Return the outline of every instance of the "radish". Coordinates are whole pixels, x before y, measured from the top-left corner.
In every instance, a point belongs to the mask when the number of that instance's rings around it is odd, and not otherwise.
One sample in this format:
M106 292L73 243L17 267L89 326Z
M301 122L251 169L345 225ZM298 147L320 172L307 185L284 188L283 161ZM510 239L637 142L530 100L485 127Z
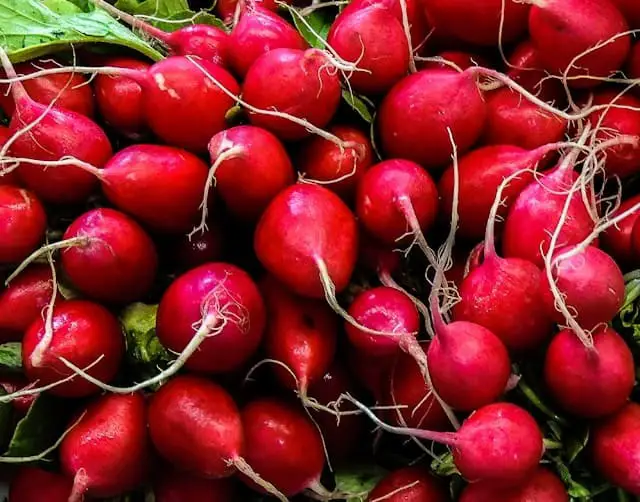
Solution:
M233 502L234 498L234 487L232 482L227 479L222 479L216 480L200 478L187 473L174 470L169 470L161 473L154 484L155 502Z
M247 72L243 86L243 100L252 107L264 110L273 110L290 114L319 128L325 127L336 113L341 97L340 79L335 72L331 62L325 53L317 49L300 50L283 48L271 50L258 58ZM252 124L269 130L283 140L297 140L305 138L311 134L308 129L283 117L271 114L257 113L250 110L249 119ZM295 92L282 92L282 89L291 89Z
M17 172L12 166L9 166L9 169L0 167L0 186L4 185L8 185L19 186L21 185ZM0 152L11 135L9 128L2 125L0 125Z
M209 144L209 152L212 164L209 177L215 180L215 187L231 214L240 219L251 221L256 220L275 196L281 191L294 182L294 170L286 150L280 141L268 131L259 127L246 125L231 128L214 135ZM205 194L204 201L209 198Z
M640 42L636 42L632 47L627 63L627 73L630 78L636 79L640 78ZM638 95L637 87L636 89L636 95Z
M265 307L258 288L247 273L234 265L219 262L206 264L188 271L173 281L162 297L157 314L156 331L161 343L171 351L180 352L195 344L195 351L185 363L186 368L199 372L216 373L232 371L246 362L257 349L262 337L265 325ZM199 326L198 336L193 326Z
M49 304L53 291L53 279L51 270L48 265L32 265L23 272L4 289L0 293L0 341L4 342L11 341L20 341L27 328L40 316L44 308Z
M546 70L569 77L568 84L576 88L593 87L599 84L599 79L608 77L622 66L630 52L630 35L624 33L628 31L629 27L619 10L608 0L528 0L532 5L529 17L529 33Z
M640 27L640 7L635 0L613 0L613 3L617 6L620 11L625 17L629 25L632 29L636 29Z
M190 237L186 235L180 236L169 246L167 258L173 262L179 269L185 271L199 266L209 262L220 261L223 257L225 245L223 232L218 223L214 221L207 221L207 230L197 233Z
M615 226L609 228L604 232L600 236L602 247L623 269L631 269L640 264L640 260L637 255L634 256L632 245L632 233L634 225L640 215L638 212L638 215L625 218ZM640 203L640 195L637 195L622 202L619 208L610 215L613 217L631 208L636 204Z
M435 58L422 58L423 60L419 66L419 69L451 69L453 64L462 71L474 66L489 67L490 63L487 59L480 55L462 51L454 50L444 50L446 51L439 52ZM443 62L438 62L436 58L438 58Z
M31 253L45 237L47 218L44 208L39 200L32 192L9 185L0 185L0 264L19 263Z
M220 0L214 4L215 11L224 22L227 25L232 25L238 8L238 0ZM270 11L275 12L278 10L279 6L276 0L254 0L254 4ZM245 3L240 1L240 9L245 8ZM283 3L292 3L290 0Z
M638 219L636 219L636 223L634 225L631 238L632 244L632 248L634 263L640 263L640 224L638 224Z
M544 377L547 388L558 404L568 412L579 417L592 419L611 415L623 407L628 400L635 383L635 371L633 355L623 339L614 330L605 327L592 334L593 342L593 349L586 348L572 330L564 330L555 336L548 348L544 363Z
M448 130L450 128L459 153L464 153L477 141L482 132L487 112L485 103L476 83L476 75L471 70L460 74L450 70L423 70L404 78L393 87L384 98L379 108L377 121L383 149L388 157L403 158L416 162L429 170L448 164L451 158L452 146Z
M408 72L411 53L402 23L388 10L374 4L368 7L362 7L358 9L346 10L339 14L333 23L327 37L327 42L341 58L347 61L357 63L358 68L365 71L352 73L348 81L354 91L368 95L385 93Z
M442 483L431 475L427 469L417 466L412 466L395 470L386 475L375 487L368 495L367 501L408 502L417 501L428 502L447 502L449 498L447 491Z
M26 376L32 382L37 380L39 384L46 385L74 375L63 363L64 359L84 369L89 375L108 382L116 375L124 350L124 340L118 320L103 307L97 304L82 300L72 300L56 303L45 319L39 317L31 325L26 332L22 341L22 361ZM97 393L99 388L77 376L49 390L52 394L63 397L82 397Z
M557 80L546 78L549 74L544 71L541 54L531 40L527 39L515 47L509 57L508 61L509 65L506 74L514 81L520 85L525 89L545 101L561 101L566 98L562 84ZM522 101L521 97L517 97Z
M45 492L47 502L68 502L72 490L73 482L65 476L36 467L21 467L11 482L8 496L10 502L40 502Z
M19 418L26 416L39 394L37 393L19 394L19 392L31 387L25 377L19 374L9 374L0 376L0 386L8 395L17 394L11 397L11 404L16 413Z
M504 502L531 502L535 501L554 502L569 502L569 496L563 483L556 474L545 468L540 467L521 485L514 488L508 488L489 482L470 483L462 492L459 502L493 502L497 501Z
M368 135L356 127L345 125L336 125L329 128L328 132L332 134L344 142L344 148L324 138L316 136L307 140L301 148L296 159L296 165L302 177L311 182L322 184L339 195L345 200L352 200L358 183L366 171L373 163L373 149Z
M334 309L339 307L333 293L343 291L347 286L353 272L358 249L358 236L355 218L346 205L334 194L325 188L308 184L297 184L282 191L268 206L258 223L254 238L254 249L259 260L273 276L296 293L305 297L320 298L326 295L332 302Z
M62 270L80 292L98 301L109 303L123 304L142 299L149 291L154 280L158 264L157 254L152 240L137 223L121 212L107 208L100 208L85 213L72 222L63 236L64 240L85 240L84 244L67 248L61 254ZM92 274L86 274L89 269Z
M615 414L605 418L595 424L590 433L590 440L592 459L596 471L611 483L635 495L640 495L640 405L631 402Z
M149 468L149 442L147 437L145 400L141 393L126 395L104 395L89 404L79 421L66 436L60 446L60 460L64 471L73 478L73 491L69 498L69 502L81 502L85 494L92 497L113 497L121 495L135 488L143 482Z
M245 77L253 63L262 55L272 50L284 48L298 50L305 50L309 46L298 31L290 24L269 9L261 3L249 1L240 12L239 17L229 37L229 63L235 74L241 77Z

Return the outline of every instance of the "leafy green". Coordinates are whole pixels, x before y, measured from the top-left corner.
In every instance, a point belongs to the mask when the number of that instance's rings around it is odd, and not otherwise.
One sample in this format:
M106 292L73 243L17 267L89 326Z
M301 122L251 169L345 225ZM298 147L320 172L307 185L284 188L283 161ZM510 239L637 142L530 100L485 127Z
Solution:
M165 31L173 31L190 24L207 24L224 28L224 23L210 12L205 11L195 12L190 9L187 0L119 0L115 3L115 7L125 12L138 16L149 16L145 21Z
M373 115L374 107L373 103L363 96L359 96L345 89L342 93L343 100L366 122L370 124L373 122Z
M19 421L11 439L7 450L4 456L19 457L36 455L50 446L56 440L59 435L60 422L57 418L56 410L64 406L54 398L45 394L40 394L32 404L26 416Z
M625 280L626 284L625 289L625 299L622 307L619 312L616 320L614 321L620 324L623 332L631 338L637 346L640 346L640 269L626 275Z
M286 7L289 11L295 26L298 31L311 47L322 49L325 47L324 40L325 42L332 24L333 20L327 9L318 9L305 16L303 16L300 10L287 5Z
M4 370L21 372L22 368L21 343L19 342L11 342L0 345L0 369Z
M369 466L356 466L337 472L335 476L336 484L336 492L343 494L347 497L347 502L365 502L369 493L384 476L387 472L379 466L371 465Z

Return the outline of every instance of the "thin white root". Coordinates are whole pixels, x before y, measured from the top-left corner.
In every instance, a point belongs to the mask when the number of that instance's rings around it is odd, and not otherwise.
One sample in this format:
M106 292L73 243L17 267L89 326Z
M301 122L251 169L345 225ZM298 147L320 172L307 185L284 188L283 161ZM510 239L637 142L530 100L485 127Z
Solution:
M412 46L412 40L410 26L408 17L407 0L399 0L401 10L402 18L402 24L405 35L407 41L409 52L409 69L411 73L415 73L417 70L415 61L414 56L414 50Z
M229 461L229 464L232 465L241 473L263 489L269 494L273 496L282 502L289 502L289 499L282 493L271 483L262 478L258 473L254 471L248 463L240 456Z
M47 250L48 261L50 265L52 276L52 292L51 299L46 307L45 327L45 331L43 336L35 347L30 357L32 366L37 367L41 366L43 361L44 355L49 348L53 339L54 334L53 325L53 312L58 290L56 270L51 250Z

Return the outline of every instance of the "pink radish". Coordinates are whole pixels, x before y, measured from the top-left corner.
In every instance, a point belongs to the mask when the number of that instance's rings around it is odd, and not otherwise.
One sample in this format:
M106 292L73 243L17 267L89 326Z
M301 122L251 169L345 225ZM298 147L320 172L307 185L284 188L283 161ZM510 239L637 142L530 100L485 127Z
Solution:
M219 224L214 221L207 221L207 229L203 232L198 232L192 236L183 235L176 239L169 247L168 253L169 259L173 261L178 268L185 271L199 266L209 262L220 261L224 253L224 237L223 232Z
M634 0L613 0L613 3L617 6L620 11L625 17L631 29L636 29L640 27L640 5Z
M247 73L243 86L243 98L246 103L255 108L286 113L305 120L312 125L321 128L325 127L333 117L337 110L341 96L340 80L326 54L318 49L309 49L305 51L297 49L275 49L264 54L256 60ZM252 124L269 130L282 140L297 140L305 138L311 134L306 128L285 118L268 114L250 112L249 117ZM286 88L292 89L296 92L281 92Z
M210 175L215 181L215 187L231 213L238 218L251 221L257 219L274 197L285 188L294 183L294 170L286 150L280 141L268 131L259 127L246 125L234 127L220 132L211 139L208 147L212 165Z
M32 192L9 185L0 185L0 264L6 264L19 263L25 258L41 243L45 236L47 222L44 208L39 200Z
M72 489L73 484L72 480L60 474L44 470L37 467L21 467L11 482L8 497L11 502L40 502L45 492L47 502L68 502Z
M154 280L158 264L158 259L153 241L137 223L124 214L108 208L100 208L85 213L71 223L63 236L64 240L86 239L86 243L65 249L60 256L63 271L79 291L98 301L109 303L128 303L141 299L150 289ZM92 274L86 274L89 269Z
M64 471L74 478L73 491L68 502L81 502L85 494L94 497L112 497L121 495L135 488L143 482L149 468L150 455L146 424L146 407L144 397L139 393L125 395L105 394L89 404L79 423L73 427L64 439L60 447L60 459Z
M632 245L632 233L634 225L640 215L640 213L636 216L631 216L624 219L615 226L609 228L600 235L602 247L619 265L623 270L633 268L637 265L640 265L640 260L637 255L634 256ZM622 202L620 206L611 216L613 217L631 208L636 204L640 203L640 195L637 195Z
M428 169L434 169L450 162L453 147L447 128L450 129L459 153L464 153L477 141L482 132L487 112L485 103L476 83L476 75L470 70L462 74L449 70L423 70L404 78L389 91L381 103L378 113L378 125L381 137L382 147L388 157L403 158L416 162ZM430 141L423 141L427 136Z
M162 471L154 485L155 502L233 502L234 498L234 487L231 480L225 479L216 480L200 478L187 473L175 470Z
M274 277L298 294L313 298L322 298L326 291L342 292L347 286L354 269L358 245L358 236L355 218L346 205L334 194L325 188L308 184L297 184L282 191L268 206L257 225L254 238L254 249L259 260Z
M562 75L566 71L569 77L583 77L569 80L568 85L575 87L596 87L600 82L586 77L608 77L622 66L628 56L630 48L630 34L621 35L630 29L621 13L610 0L530 0L529 32L532 41L536 47L546 70Z
M196 331L193 326L209 327L210 331L199 342L198 350L186 361L185 366L189 369L201 372L214 373L226 372L236 369L248 360L256 350L261 340L265 325L265 307L257 287L248 274L236 266L224 263L209 263L193 269L178 277L165 292L159 304L156 328L158 338L164 346L173 351L180 352L192 345Z
M561 101L565 96L562 84L557 80L546 78L549 74L544 71L541 54L535 45L528 39L516 46L510 55L508 60L509 64L506 74L525 89L537 96L545 101ZM516 96L522 101L521 95Z
M568 412L579 417L592 419L610 415L621 409L628 400L635 383L635 370L633 356L622 337L610 328L603 328L593 333L593 349L585 348L578 336L571 330L564 330L555 336L547 350L544 365L544 378L547 387L557 403Z
M43 386L72 376L73 372L62 363L62 358L85 370L88 374L103 381L109 381L116 375L124 350L124 338L118 321L110 312L100 305L82 300L72 300L57 303L52 310L50 323L46 318L37 318L26 332L22 341L22 358L25 374L31 382L37 381ZM99 388L77 376L49 390L52 394L63 397L82 397L97 393Z
M417 466L406 467L392 471L381 480L369 494L367 501L372 502L379 500L390 502L447 502L449 498L443 483L432 476L427 469Z

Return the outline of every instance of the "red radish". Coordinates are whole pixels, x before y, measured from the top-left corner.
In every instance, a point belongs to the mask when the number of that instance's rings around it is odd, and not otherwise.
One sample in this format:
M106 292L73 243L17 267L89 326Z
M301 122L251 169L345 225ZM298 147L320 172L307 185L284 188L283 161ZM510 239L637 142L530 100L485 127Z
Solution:
M383 149L389 157L403 158L414 161L428 169L434 169L450 162L453 149L448 131L449 127L460 155L468 150L481 135L487 112L485 103L476 83L476 77L473 68L461 74L450 70L424 70L406 77L396 84L383 99L378 112L378 123Z
M8 374L0 376L0 386L8 395L23 390L30 385L24 376L17 374ZM19 417L24 417L28 412L39 394L25 394L11 399L12 406L17 413Z
M356 350L355 348L349 347L347 360L351 372L359 384L369 392L378 401L388 401L388 397L389 377L395 364L396 357L373 357ZM424 383L424 378L416 368L416 372L419 378ZM409 358L415 365L415 359Z
M479 66L486 67L490 66L490 62L482 56L472 53L454 50L446 50L437 54L438 57L447 62L452 63L461 70L465 70L473 66ZM443 62L428 60L419 65L419 69L451 69L451 65Z
M194 268L209 262L220 261L223 255L224 247L224 236L222 230L217 222L207 221L207 229L202 232L198 232L192 236L183 235L176 239L169 249L169 258L180 268L186 270Z
M599 324L609 323L614 317L623 304L625 292L625 287L623 275L616 263L607 253L593 246L589 246L582 249L571 246L567 246L556 250L552 259L552 275L559 291L568 309L581 327L590 330ZM564 314L556 309L555 298L552 294L545 275L542 285L547 311L559 324L565 320Z
M625 17L631 29L636 29L640 27L640 5L634 0L613 0L613 3L617 6L620 11Z
M436 186L429 174L417 164L407 160L391 159L376 164L365 173L357 188L356 201L356 212L362 224L371 235L388 245L395 245L399 239L408 235L409 230L415 237L426 231L434 224L437 211L438 197Z
M331 281L337 293L346 289L353 272L358 248L358 236L355 218L346 205L334 194L325 188L309 184L297 184L284 190L272 201L263 214L255 231L254 248L257 256L264 266L275 278L300 295L315 298L322 298Z
M282 48L269 51L257 59L247 73L243 86L243 98L246 103L255 108L288 113L319 128L325 127L336 113L341 97L340 80L326 54L318 49L299 50ZM305 138L311 134L306 128L283 117L250 111L249 118L252 124L269 130L282 140L297 140ZM282 89L291 89L293 92L282 92Z
M335 355L338 330L338 323L334 312L322 301L297 297L288 292L284 287L269 276L262 282L261 289L267 308L267 326L265 334L265 353L268 358L282 362L292 371L296 378L295 382L291 374L279 366L274 366L279 381L287 387L299 391L302 399L306 399L309 386L320 379L327 371Z
M68 502L81 502L85 494L92 497L113 497L121 495L135 488L142 483L148 471L150 454L147 434L145 400L141 393L125 395L107 394L98 398L88 405L84 414L63 440L60 447L60 460L65 473L74 477L73 492Z
M22 341L22 358L25 374L32 383L37 380L40 385L52 384L75 374L63 363L62 358L85 370L90 375L102 381L108 382L116 375L124 350L124 338L118 321L110 312L100 305L82 300L72 300L57 303L53 308L50 330L46 318L37 318L26 332ZM52 394L63 397L82 397L97 393L99 388L80 377L76 376L48 391Z
M611 483L635 495L640 495L640 405L630 402L618 412L596 423L590 432L590 443L593 463L597 472Z
M156 325L157 335L161 343L170 350L180 352L192 343L198 325L209 330L196 351L185 364L186 368L199 372L218 373L236 369L248 360L256 350L261 340L265 325L265 307L257 287L248 274L236 266L224 263L209 263L193 269L178 277L165 292L160 302Z
M8 185L19 186L21 183L17 174L17 171L8 165L9 169L4 168L0 166L0 186L4 185ZM9 128L4 126L0 125L0 151L11 136Z
M632 233L634 225L640 215L640 212L638 215L625 218L616 225L605 230L600 236L602 247L623 269L632 268L640 264L640 260L638 256L634 256L632 245ZM640 202L640 194L622 202L619 208L610 215L613 217L624 212Z
M46 213L41 203L33 193L27 190L8 185L0 185L0 264L18 263L28 256L40 243L44 239L46 230Z
M553 502L569 502L569 497L565 486L558 476L546 468L540 467L522 485L512 488L508 488L489 482L470 483L462 492L459 502L532 502L536 501Z
M72 480L60 474L44 470L37 467L21 467L11 482L8 497L11 502L41 502L45 492L47 502L68 502L72 489L73 484Z
M385 93L408 72L410 51L402 23L388 10L374 4L369 7L363 7L359 9L346 10L339 14L333 23L327 37L327 42L342 59L357 64L359 70L352 73L349 78L349 83L354 91L368 95Z
M34 264L26 269L12 281L4 290L0 291L0 341L4 342L11 341L20 341L25 331L41 314L45 306L50 302L53 291L53 280L51 268L47 265L40 265Z
M259 127L245 125L224 130L213 136L208 147L212 165L210 176L215 180L215 187L231 213L238 218L251 221L257 219L274 197L285 188L294 183L294 170L286 150L280 141L268 131Z
M101 116L107 124L126 136L136 137L145 132L147 127L144 113L143 88L140 83L133 79L122 76L104 75L98 75L94 81L94 87L97 105ZM126 68L142 71L146 71L151 66L148 62L128 57L113 57L105 59L103 64L107 66Z
M245 77L250 68L259 57L272 50L284 48L298 50L305 50L309 45L294 27L269 9L258 3L250 2L241 10L239 18L232 31L229 38L229 52L230 66L238 77Z
M155 502L233 502L234 498L234 488L232 482L227 479L216 480L200 478L187 473L174 470L167 472L162 472L154 484Z
M382 479L369 494L367 501L372 502L378 501L397 502L447 502L449 498L447 491L442 483L431 475L427 469L417 466L405 467L391 472Z
M568 412L579 417L592 419L610 415L621 409L628 400L635 383L635 370L633 356L622 337L613 330L605 327L593 333L593 349L587 349L573 331L567 329L562 331L554 337L547 351L544 364L544 377L547 388L558 404Z
M620 12L610 0L531 0L532 5L529 18L529 33L545 69L562 75L566 70L569 77L585 77L567 81L569 85L575 87L594 87L600 84L599 80L590 79L586 77L608 77L622 66L628 56L630 48L630 35L619 35L629 30L628 25Z
M545 101L557 101L562 100L565 96L565 92L561 83L557 80L548 78L548 73L544 71L541 54L535 45L528 39L516 46L508 58L509 66L506 73L509 77L528 91ZM521 101L525 101L519 94L515 94Z
M329 132L345 143L343 148L324 138L317 136L311 138L302 146L296 160L296 165L301 175L309 180L322 184L339 195L345 200L349 200L353 197L357 185L364 174L373 162L373 149L368 135L356 127L345 125L336 125L329 128Z
M151 288L157 270L158 258L153 241L137 223L121 212L107 208L100 208L85 213L71 223L62 239L87 239L86 243L65 249L61 255L62 268L64 272L78 290L88 296L98 301L109 303L129 303L141 299Z

